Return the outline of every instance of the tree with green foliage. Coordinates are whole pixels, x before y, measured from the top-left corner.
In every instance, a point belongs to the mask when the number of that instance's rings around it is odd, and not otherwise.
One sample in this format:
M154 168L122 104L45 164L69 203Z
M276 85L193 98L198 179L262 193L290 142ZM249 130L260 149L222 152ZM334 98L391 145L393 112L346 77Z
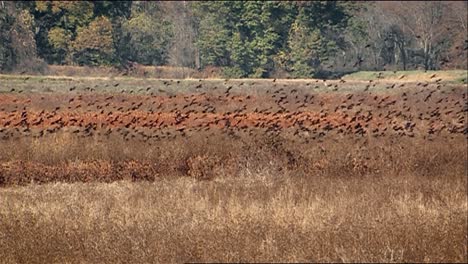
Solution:
M111 22L107 17L102 16L97 18L86 27L78 29L77 35L76 39L72 43L72 56L74 61L80 65L90 65L94 66L103 65L108 65L113 62L114 56L113 30Z
M40 59L37 58L36 46L37 47L34 37L33 29L35 25L35 20L28 10L23 8L22 3L13 2L9 2L0 9L0 34L1 38L0 43L0 70L17 70L22 68L22 71L35 72L42 72L45 66Z
M55 63L59 64L68 63L72 63L72 59L71 54L72 50L70 49L72 42L76 37L78 28L86 27L93 19L93 13L94 7L92 2L82 1L78 2L58 1L36 1L35 5L32 9L38 23L38 27L36 36L36 40L39 44L39 54L50 63Z
M275 59L278 67L283 69L295 77L302 78L315 76L322 70L326 64L331 65L334 63L330 58L334 57L340 49L344 48L343 41L339 36L341 32L346 25L348 17L346 13L347 7L339 4L321 1L317 2L302 2L296 3L297 12L294 21L290 26L288 37L286 44L286 49L279 52Z
M127 39L125 44L126 46L126 59L146 65L163 65L167 63L169 53L168 50L170 46L173 33L173 29L171 25L168 21L164 20L157 16L160 11L155 8L148 10L135 6L129 19L124 21L122 25L122 33Z
M209 66L227 67L231 66L231 57L230 52L231 40L234 34L235 27L235 23L239 18L239 13L242 3L240 2L215 1L211 2L194 2L192 6L194 17L195 15L195 27L197 27L198 36L196 44L199 47L201 67Z
M409 69L423 66L427 69L446 67L448 58L465 67L463 59L466 34L466 3L429 1L406 5L396 2L307 1L181 1L177 2L145 1L20 1L16 2L0 1L0 70L13 69L29 58L37 55L49 64L74 64L95 66L100 65L124 66L130 61L146 65L166 65L193 68L199 70L208 67L221 68L227 77L316 77L364 69L381 70L387 67Z
M335 36L346 24L347 16L344 5L324 1L320 2L303 2L249 1L247 2L231 2L199 3L196 8L200 17L198 45L201 53L202 65L211 64L228 68L225 72L232 76L243 77L268 77L278 66L293 70L295 76L311 76L322 63L331 55L338 50L338 41Z
M288 42L289 54L288 58L289 66L287 69L291 72L294 77L312 77L319 64L320 60L322 41L318 30L311 30L305 27L298 22L295 22L292 27L289 41Z
M50 44L54 50L53 56L55 60L60 62L71 63L71 57L69 57L70 53L70 50L69 46L71 45L72 36L71 32L67 30L60 27L53 27L48 32L48 39Z
M7 7L0 8L0 70L10 70L13 65L13 50L11 45L10 30L14 22L14 17L12 14L11 7L7 6Z
M65 64L76 63L94 65L98 63L108 64L115 59L115 54L108 54L109 51L115 52L114 43L112 49L108 48L109 43L108 34L102 35L102 39L99 40L100 35L87 36L85 37L83 32L88 33L101 30L113 33L112 38L116 39L120 37L113 28L119 25L123 19L129 15L131 2L125 1L100 1L96 2L88 1L37 1L28 7L34 15L37 25L35 38L38 44L38 53L50 63ZM94 42L88 49L83 48L83 41L88 38L98 42L103 42L102 47L98 49ZM94 54L90 54L87 60L84 55L79 54L89 49ZM109 22L112 29L108 30ZM101 17L105 17L108 20L102 20ZM95 23L91 26L90 27L90 23ZM95 28L100 26L102 29Z
M221 66L226 66L230 65L228 44L230 37L231 32L220 23L216 22L216 16L210 16L206 18L201 20L198 29L200 36L197 43L201 53L201 66L203 67L208 65Z
M210 65L225 67L225 72L229 75L240 77L266 77L274 68L274 56L284 45L288 31L288 26L292 21L291 11L293 7L291 3L253 1L249 2L202 2L194 6L199 17L198 32L199 32L198 45L200 49L202 65Z

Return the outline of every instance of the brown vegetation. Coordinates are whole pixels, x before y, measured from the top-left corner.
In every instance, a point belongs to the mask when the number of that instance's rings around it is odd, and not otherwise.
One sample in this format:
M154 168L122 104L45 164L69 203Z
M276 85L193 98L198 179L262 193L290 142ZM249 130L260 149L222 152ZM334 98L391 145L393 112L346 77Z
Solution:
M136 64L134 66L126 70L118 69L114 67L90 67L84 66L52 65L48 66L47 74L54 76L66 76L87 77L91 76L95 77L104 76L128 76L141 78L145 77L150 78L185 78L196 75L196 71L190 68L163 66L148 66Z
M413 174L355 177L343 174L339 177L312 175L300 177L286 173L247 172L241 177L224 177L211 181L198 181L187 178L164 179L149 183L115 182L111 184L86 183L41 185L0 189L0 257L3 263L97 263L172 263L195 262L400 262L467 262L467 223L466 178L457 173L458 177L426 177Z
M23 139L19 141L9 141L2 143L3 147L0 152L0 185L5 186L55 182L109 182L122 180L137 181L154 181L159 178L190 177L202 180L209 180L220 176L231 177L241 177L246 171L255 172L268 171L273 174L286 172L297 176L310 175L321 175L330 177L389 176L403 174L418 175L425 177L443 176L447 178L461 176L464 169L466 156L463 136L437 138L431 141L420 139L391 137L380 139L340 139L336 138L307 143L299 142L280 136L263 136L251 137L245 135L237 140L222 134L211 135L202 132L188 140L183 138L167 139L153 145L135 140L128 141L115 137L109 139L101 138L74 138L67 134L60 134L42 139ZM210 142L205 138L210 136Z

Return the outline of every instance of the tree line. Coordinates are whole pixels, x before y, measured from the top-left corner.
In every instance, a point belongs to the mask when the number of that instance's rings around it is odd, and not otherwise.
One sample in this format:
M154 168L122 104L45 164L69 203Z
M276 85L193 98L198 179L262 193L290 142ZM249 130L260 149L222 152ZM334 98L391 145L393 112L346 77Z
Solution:
M284 1L180 1L176 2L150 1L54 1L17 2L0 1L0 71L13 71L24 68L40 71L42 66L50 64L124 67L130 63L187 67L201 70L211 67L221 68L224 75L230 77L269 77L273 76L310 77L343 73L361 70L398 70L421 69L429 70L461 68L466 69L467 43L467 2L422 1L418 2Z

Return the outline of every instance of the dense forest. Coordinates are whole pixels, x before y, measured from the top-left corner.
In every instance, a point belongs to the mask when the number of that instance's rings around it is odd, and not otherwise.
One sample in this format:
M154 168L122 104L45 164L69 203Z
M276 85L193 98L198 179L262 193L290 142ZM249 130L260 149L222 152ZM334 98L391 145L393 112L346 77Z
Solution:
M363 70L466 69L468 44L467 31L467 2L422 1L418 2L281 1L212 1L200 2L180 1L176 2L154 1L50 1L20 2L0 1L0 71L4 72L25 70L39 72L48 65L111 66L124 69L130 65L162 65L193 68L200 71L209 68L221 69L224 76L233 77L310 77Z

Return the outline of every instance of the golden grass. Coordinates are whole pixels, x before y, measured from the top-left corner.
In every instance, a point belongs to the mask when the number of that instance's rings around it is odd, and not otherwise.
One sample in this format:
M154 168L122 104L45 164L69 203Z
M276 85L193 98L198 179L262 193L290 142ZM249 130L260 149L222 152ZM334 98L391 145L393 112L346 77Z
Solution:
M78 139L59 134L54 137L47 137L32 144L28 140L4 142L0 157L4 187L0 189L0 258L3 263L168 263L203 262L467 262L467 217L466 138L461 135L453 138L440 136L431 141L418 138L393 140L387 137L377 140L327 139L321 143L301 144L279 138L241 139L211 137L208 145L201 135L185 144L182 139L163 141L155 147L136 142L121 142L116 139ZM27 179L43 179L43 184L28 184ZM82 172L87 178L72 178ZM146 179L140 175L152 175ZM44 173L45 166L50 174Z
M212 181L198 181L188 178L165 179L150 183L115 182L110 184L98 183L52 184L0 189L0 257L3 263L172 263L195 262L428 262L467 262L467 221L466 178L460 177L447 180L443 177L427 178L411 175L395 175L391 177L352 177L330 178L317 176L299 177L288 175L246 172L243 176L218 178Z

